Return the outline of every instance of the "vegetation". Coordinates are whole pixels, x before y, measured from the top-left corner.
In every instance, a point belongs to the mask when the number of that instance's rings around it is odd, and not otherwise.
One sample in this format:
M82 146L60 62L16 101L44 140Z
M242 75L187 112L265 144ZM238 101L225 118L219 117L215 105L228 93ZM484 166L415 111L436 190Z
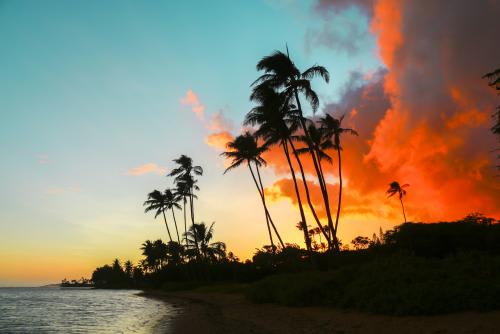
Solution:
M404 207L403 202L403 197L406 196L406 192L405 188L409 186L409 184L400 185L397 181L394 181L390 183L389 188L387 191L388 197L391 197L397 194L399 198L401 205L405 224L407 221Z

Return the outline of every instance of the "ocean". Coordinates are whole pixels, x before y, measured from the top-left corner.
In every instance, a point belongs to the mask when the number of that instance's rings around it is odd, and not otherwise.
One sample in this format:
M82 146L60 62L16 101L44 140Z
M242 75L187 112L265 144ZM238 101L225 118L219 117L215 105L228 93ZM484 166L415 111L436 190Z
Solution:
M45 288L0 288L0 333L144 333L169 333L171 321L178 311L174 306L159 300L139 296L137 290L105 290L85 288L70 288L49 287Z

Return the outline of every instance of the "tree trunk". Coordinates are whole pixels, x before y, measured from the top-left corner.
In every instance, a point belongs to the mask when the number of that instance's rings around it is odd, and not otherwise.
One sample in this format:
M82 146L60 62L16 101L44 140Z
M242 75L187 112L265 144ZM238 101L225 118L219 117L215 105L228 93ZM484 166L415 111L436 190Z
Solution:
M300 120L301 126L307 139L307 143L310 154L312 158L320 186L325 205L325 209L327 214L328 221L328 225L332 233L335 234L334 229L333 222L329 205L329 201L328 194L326 186L323 182L322 176L319 169L318 162L316 158L316 154L310 140L309 132L305 123L298 93L296 89L294 89L294 93L300 115ZM338 243L336 240L333 240L333 243L336 249L339 250Z
M402 199L402 197L400 197L400 200L402 208L404 219L405 224L407 222L406 218L405 211Z
M265 197L263 193L263 190L260 188L254 173L252 169L248 163L248 165L250 170L255 184L259 192L266 214L269 218L269 221L273 229L277 236L282 248L286 248L277 230L270 214L267 208L266 202L265 201Z
M162 211L164 219L165 225L167 229L168 235L171 242L172 240L172 239L169 229L166 218L164 211L163 209Z
M179 233L178 231L178 227L176 221L176 219L173 207L171 209L174 222L177 235L178 239L179 246L181 244L180 239Z
M192 225L193 233L194 240L197 254L198 259L200 254L198 243L195 226L194 213L194 203L193 188L191 188L190 197L190 208Z
M342 183L341 161L340 143L337 144L339 144L337 148L338 155L338 159L339 185L339 190L338 205L336 217L335 228L335 239L337 236L338 228L338 224L340 213L341 208L342 188L343 184Z
M259 168L256 163L256 169L260 184L260 190L261 196L263 201L266 206L265 207L267 215L268 215L269 221L283 249L285 246L277 229L275 225L267 208L267 205L265 201L265 197L264 190L261 179L260 175Z
M266 221L266 223L270 240L270 242L274 253L275 247L272 235L269 219L269 217L266 211L267 210L264 210ZM260 178L260 172L259 175L259 181L262 187L262 184ZM249 167L251 172L253 171L248 163L248 167ZM259 190L259 194L261 193L260 188L258 188ZM265 199L264 201L264 205L266 205L265 203Z
M328 234L326 232L321 223L318 216L317 215L311 200L309 190L306 179L302 164L299 157L294 145L292 141L289 138L289 142L293 153L299 166L299 167L301 174L304 187L306 192L306 196L308 203L309 208L312 213L319 228L322 233L327 241L329 248L331 247L331 241Z
M294 169L292 163L290 159L287 141L282 140L282 146L289 166L293 181L300 212L301 218L301 225L303 226L304 234L304 239L306 246L307 251L311 254L312 252L311 241L310 237L308 233L307 222L305 216L301 199L297 182Z
M328 226L330 229L332 234L335 234L333 224L332 215L330 209L330 202L328 198L328 191L325 184L323 183L323 179L320 171L318 166L318 162L316 158L316 154L313 147L312 148L309 132L307 129L307 126L304 120L304 114L302 111L302 107L300 103L299 95L296 89L294 89L295 100L297 101L297 108L300 114L300 124L305 135L307 139L307 145L309 149L309 152L311 155L318 179L325 204L326 215L328 219ZM337 240L333 240L334 245L337 250L340 250Z
M186 198L187 197L183 196L183 209L184 221L185 233L185 237L186 247L188 246L187 229L186 209Z

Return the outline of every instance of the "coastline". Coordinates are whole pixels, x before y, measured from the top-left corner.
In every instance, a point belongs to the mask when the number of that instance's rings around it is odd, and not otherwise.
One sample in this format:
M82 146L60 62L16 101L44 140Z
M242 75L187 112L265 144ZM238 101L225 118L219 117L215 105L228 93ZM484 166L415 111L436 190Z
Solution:
M172 333L198 334L227 333L243 334L250 333L341 333L345 334L358 333L377 333L398 334L403 332L407 334L428 333L492 333L500 329L500 311L494 311L482 313L474 312L466 312L434 316L407 316L401 317L369 314L347 311L343 311L326 307L289 307L271 304L257 304L250 302L241 294L210 293L189 291L175 292L146 291L141 294L147 297L160 299L175 307L178 311L177 315L168 321L172 324Z

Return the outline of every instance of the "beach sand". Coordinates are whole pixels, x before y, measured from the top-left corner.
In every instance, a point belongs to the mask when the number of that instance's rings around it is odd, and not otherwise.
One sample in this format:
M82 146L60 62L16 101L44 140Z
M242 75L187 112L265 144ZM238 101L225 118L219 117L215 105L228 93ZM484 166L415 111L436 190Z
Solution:
M173 333L191 334L220 333L236 333L240 334L253 333L334 333L338 334L365 333L409 334L418 333L455 333L500 333L500 311L481 313L469 312L436 316L422 316L404 317L384 316L342 311L331 308L321 307L290 307L268 304L255 304L248 301L241 294L223 294L190 292L158 293L145 293L149 297L160 298L178 307L178 314L173 321Z

